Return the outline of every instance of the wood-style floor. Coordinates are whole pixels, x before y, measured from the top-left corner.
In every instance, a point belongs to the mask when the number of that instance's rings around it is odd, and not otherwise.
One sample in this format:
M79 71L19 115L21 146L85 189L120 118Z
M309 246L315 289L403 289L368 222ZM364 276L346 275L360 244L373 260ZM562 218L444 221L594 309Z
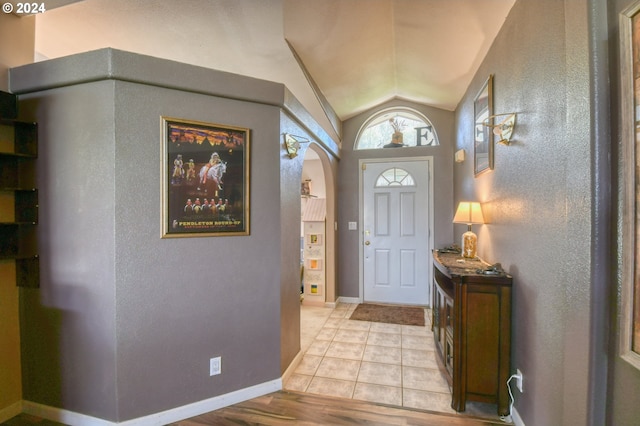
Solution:
M172 426L233 425L265 425L270 426L293 425L401 425L424 426L496 426L505 424L460 415L440 414L369 403L361 401L285 391L280 391L172 424Z
M434 426L495 426L507 424L493 422L489 420L450 414L434 413L369 403L361 401L285 391L279 391L172 424L172 426L192 426L213 425L217 426L234 425L251 425L282 426L297 425L306 426L317 425L330 426L353 425L381 425ZM15 426L38 425L36 426L63 426L59 423L50 421L26 414L21 414L0 425Z

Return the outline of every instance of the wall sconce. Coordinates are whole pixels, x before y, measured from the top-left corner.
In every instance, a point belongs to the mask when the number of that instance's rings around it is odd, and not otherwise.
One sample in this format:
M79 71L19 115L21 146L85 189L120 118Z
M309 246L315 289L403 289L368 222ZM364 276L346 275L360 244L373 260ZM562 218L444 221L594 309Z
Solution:
M475 258L477 253L477 238L476 234L472 232L471 225L474 224L484 224L484 219L480 203L478 202L460 202L454 217L453 223L464 223L468 225L468 231L462 235L462 256L466 258Z
M300 148L300 143L310 143L309 139L285 133L284 136L284 146L289 158L293 159L297 156Z
M496 136L500 137L499 143L505 145L510 145L510 139L513 133L515 126L516 117L516 113L507 113L503 114L499 114L493 115L489 117L483 121L483 125L493 128L493 132ZM497 124L490 124L496 117L507 117L499 123Z

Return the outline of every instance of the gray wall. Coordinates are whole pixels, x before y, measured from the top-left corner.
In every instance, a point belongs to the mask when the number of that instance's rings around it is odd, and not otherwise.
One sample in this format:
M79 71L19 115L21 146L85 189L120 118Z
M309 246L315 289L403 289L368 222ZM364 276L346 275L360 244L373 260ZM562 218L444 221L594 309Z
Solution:
M360 231L348 231L348 222L352 221L359 222L359 159L378 159L390 157L408 157L433 156L434 160L434 243L436 248L451 244L453 240L453 226L451 222L453 218L453 173L454 165L453 158L455 138L454 133L454 113L444 110L400 100L393 100L343 122L343 140L340 163L338 169L339 176L338 187L338 232L339 238L338 295L345 297L359 297L359 239ZM423 113L432 123L437 133L440 145L436 147L408 147L399 149L357 150L353 149L357 133L364 122L372 115L379 111L394 106L407 106Z
M301 215L300 186L302 179L302 173L306 150L310 149L311 143L317 143L316 148L325 159L328 164L322 171L328 175L324 177L330 182L335 182L337 158L320 148L322 142L305 129L289 114L282 112L281 117L281 134L289 133L311 141L301 144L297 157L290 159L284 149L280 149L280 199L282 207L280 211L281 229L281 244L280 249L282 266L281 291L282 304L280 313L282 338L281 366L283 373L300 350L300 285L301 281L300 272L300 225ZM330 198L331 194L327 196L327 217L330 222L335 208L335 201ZM327 233L327 245L332 237ZM326 274L330 273L328 261ZM279 141L283 142L282 134Z
M114 420L117 402L116 381L117 350L116 331L116 238L114 234L115 152L115 82L103 81L52 90L23 97L22 110L25 119L30 118L39 122L39 149L38 172L39 202L39 237L41 290L24 290L21 300L21 338L24 399ZM128 160L119 172L126 171Z
M24 399L114 421L122 421L154 413L278 379L299 350L299 241L296 233L288 239L284 211L299 223L299 186L302 164L283 156L280 126L284 86L107 49L11 70L12 88L29 105L26 114L40 123L39 181L41 200L41 222L39 229L43 270L40 290L29 291L22 304L23 330ZM251 128L251 236L161 239L161 116ZM222 375L209 377L209 357L222 356ZM235 93L241 98L255 96L260 102L231 99L226 95ZM290 118L285 125L300 135L300 128ZM217 90L225 93L224 97L212 94Z
M606 82L606 74L597 77L589 72L595 54L588 44L593 30L589 25L589 1L518 0L456 111L457 147L472 152L473 100L489 74L494 74L495 113L517 112L517 125L512 146L497 145L495 153L495 171L474 178L471 160L455 173L455 201L473 197L482 203L490 224L479 227L479 256L490 262L498 262L514 276L512 347L512 369L519 368L524 376L524 394L516 393L516 408L526 425L556 425L601 424L604 402L604 387L598 382L604 375L604 333L596 327L607 319L600 308L606 301L592 297L608 283L592 279L607 270L591 256L603 248L595 222L598 209L606 207L593 184L597 176L596 151L610 142L598 137L593 130L604 114L596 105L594 85ZM456 238L465 230L456 225Z

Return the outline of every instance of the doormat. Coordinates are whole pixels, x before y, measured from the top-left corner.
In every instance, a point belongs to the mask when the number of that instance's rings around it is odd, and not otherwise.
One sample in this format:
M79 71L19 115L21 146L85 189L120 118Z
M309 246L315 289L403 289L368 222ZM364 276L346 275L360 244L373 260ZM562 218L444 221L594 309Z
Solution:
M358 305L350 317L351 320L356 320L406 325L425 326L425 308L391 305L381 305L364 303Z

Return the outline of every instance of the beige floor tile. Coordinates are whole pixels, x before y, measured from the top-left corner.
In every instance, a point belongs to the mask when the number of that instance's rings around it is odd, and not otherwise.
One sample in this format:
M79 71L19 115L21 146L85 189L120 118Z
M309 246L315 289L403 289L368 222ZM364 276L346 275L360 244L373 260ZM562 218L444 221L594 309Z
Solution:
M331 342L325 354L326 357L346 359L353 360L362 360L364 354L365 348L364 344L349 343L339 342L333 341L335 342Z
M301 314L300 321L301 327L300 331L301 335L300 339L301 343L301 348L304 352L313 341L316 336L323 327L332 311L330 308L307 306L301 306Z
M422 350L433 349L434 346L433 339L429 339L427 336L409 335L402 335L402 349L418 349Z
M429 328L425 326L418 326L402 325L402 334L405 335L409 335L424 336L429 335L432 333L430 328Z
M368 331L352 330L342 328L337 330L333 339L334 341L346 343L356 343L365 344L367 340L368 335Z
M339 380L320 377L314 377L307 389L307 392L321 395L345 398L352 398L355 386L355 382L351 381Z
M435 351L431 350L411 349L402 349L402 365L404 366L424 368L435 369L439 368L436 358Z
M285 389L337 397L357 399L392 405L450 413L455 413L450 407L451 395L447 381L439 369L436 360L435 345L430 327L430 311L426 313L427 326L422 327L359 321L349 319L357 304L340 304L334 309L313 307L305 312L306 307L301 307L301 323L306 330L305 337L301 336L301 346L304 351L303 339L307 346L304 357L284 386ZM472 411L474 407L468 406L468 412ZM315 338L309 338L315 333Z
M370 330L371 332L384 333L388 333L401 334L402 326L397 324L390 324L384 323L372 322Z
M338 302L335 309L349 309L354 310L358 305L358 303L352 303Z
M392 347L400 348L402 343L402 336L399 334L385 333L373 332L369 332L367 343L369 345L379 346Z
M319 340L315 339L310 345L304 355L309 355L324 356L331 342L328 340Z
M348 311L347 309L337 309L337 308L331 313L330 318L343 318L347 317Z
M359 382L397 387L401 387L403 383L402 378L402 367L398 365L387 364L368 362L363 361L361 365L357 380Z
M338 329L327 328L323 328L318 334L316 337L316 340L325 340L332 341Z
M352 381L356 381L361 362L354 360L349 360L325 357L322 360L315 373L316 376L321 377Z
M309 375L314 375L319 365L322 360L321 356L308 355L304 355L302 359L294 372L294 373L298 374Z
M403 389L403 407L420 409L454 414L456 412L451 407L451 395L447 393L442 393L408 389Z
M402 382L404 388L447 393L449 392L449 386L439 370L411 367L402 367Z
M323 328L331 328L336 329L340 327L340 324L345 320L342 318L328 318L325 322L323 326Z
M289 379L285 385L284 388L288 390L294 391L305 392L314 376L309 375L293 374Z
M373 346L367 345L364 352L363 361L382 363L398 365L402 365L402 351L400 348L396 348L379 346Z
M339 304L339 307L343 307L347 309L348 313L349 314L353 313L353 310L354 312L358 305L359 304L346 304L343 303Z
M391 405L402 406L402 389L398 387L394 387L365 383L356 382L353 399L355 399Z
M364 331L369 331L371 324L372 323L367 321L351 320L346 320L341 323L340 328L344 329Z

